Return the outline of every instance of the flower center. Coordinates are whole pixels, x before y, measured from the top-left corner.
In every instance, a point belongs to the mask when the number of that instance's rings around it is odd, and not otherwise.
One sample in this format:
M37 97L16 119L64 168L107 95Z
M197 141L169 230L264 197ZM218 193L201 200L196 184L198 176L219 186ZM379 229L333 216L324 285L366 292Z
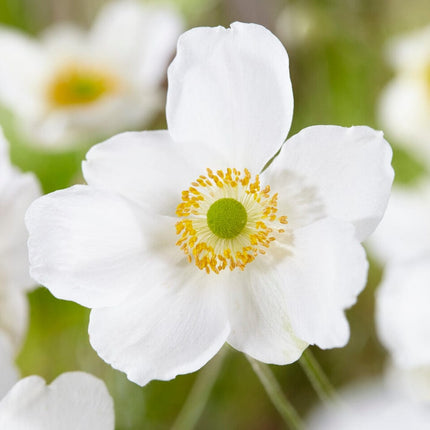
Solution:
M187 256L189 261L194 262L199 269L204 270L208 273L217 273L227 268L231 270L238 268L242 270L259 255L264 254L273 242L277 240L278 235L284 233L287 222L287 216L278 216L277 202L278 198L277 194L270 195L270 186L265 186L262 190L258 174L252 182L249 170L245 169L243 174L236 169L229 168L224 171L220 170L214 173L211 169L207 169L207 175L201 175L191 186L188 190L182 192L182 200L175 211L179 219L176 225L176 231L179 236L177 244Z
M65 107L83 104L88 104L97 100L106 94L114 92L118 86L118 80L112 75L103 70L91 66L70 65L60 70L48 86L48 98L52 105L59 107Z
M210 229L216 236L226 239L230 239L238 236L246 225L247 219L247 213L245 207L238 201L232 198L221 198L211 205L207 213L207 222Z

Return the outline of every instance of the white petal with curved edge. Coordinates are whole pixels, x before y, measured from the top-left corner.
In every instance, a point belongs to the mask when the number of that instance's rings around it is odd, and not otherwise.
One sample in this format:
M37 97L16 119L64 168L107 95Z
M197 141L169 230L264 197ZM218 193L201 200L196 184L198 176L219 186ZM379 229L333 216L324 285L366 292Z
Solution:
M33 203L26 215L26 222L30 235L28 243L32 277L47 288L58 298L74 301L88 307L116 305L134 289L140 287L145 275L145 238L142 232L143 226L147 222L146 218L132 203L117 195L85 186L78 185L68 189L55 192L42 197Z
M114 430L114 418L113 401L104 383L99 379L89 374L82 372L69 372L61 375L48 386L40 376L30 376L19 381L0 402L0 425L1 429L17 430Z
M183 260L183 264L172 268L168 266L163 270L148 270L147 281L155 286L148 293L135 296L121 305L109 308L92 310L89 324L90 343L100 356L115 368L125 372L130 380L142 386L154 379L169 380L180 374L193 372L199 369L217 353L226 340L230 330L225 309L223 294L219 284L207 275Z
M238 273L234 272L230 274L227 295L231 332L227 340L230 345L260 361L275 364L286 364L296 361L308 344L297 338L292 330L287 309L284 289L289 287L282 283L277 273L274 272L268 264L258 264L262 260L258 260L248 265L243 272ZM263 255L260 259L267 257Z
M380 224L373 235L369 238L368 242L370 249L382 263L395 260L404 261L421 255L425 252L430 252L430 183L423 183L416 187L394 187L392 191L386 212Z
M181 17L173 9L166 6L145 5L137 1L115 1L105 5L96 19L90 32L90 41L95 50L114 59L118 63L129 69L144 85L157 85L163 80L169 59L173 57L176 41L183 27Z
M398 262L387 266L383 280L377 294L376 318L379 337L384 345L390 352L395 363L402 367L406 367L430 365L430 345L428 341L430 337L430 324L428 306L430 299L430 290L429 286L430 274L430 257L429 253L421 258L402 263Z
M195 168L184 158L180 145L174 143L167 131L150 131L146 132L133 132L123 133L113 137L105 142L94 146L90 149L82 166L84 177L89 184L98 188L107 189L119 193L152 212L173 215L181 199L181 191L189 188L192 182L201 174L206 173Z
M326 216L335 217L353 223L356 228L358 238L362 241L376 228L384 213L388 200L394 174L391 165L392 151L389 145L383 138L383 134L367 127L314 126L305 129L288 140L283 147L281 152L269 167L265 174L266 182L270 184L272 176L276 177L285 170L303 177L305 183L315 188L325 207Z
M39 184L35 176L30 173L22 173L12 167L8 169L8 174L1 178L0 189L0 236L2 239L0 243L0 278L8 285L21 289L28 289L34 286L35 282L30 278L27 245L28 234L25 227L24 218L26 211L30 205L41 193Z
M178 41L177 55L169 68L168 75L169 86L167 98L166 114L169 130L174 140L180 142L186 151L188 142L198 143L203 147L218 150L220 159L228 166L240 169L245 167L257 174L265 164L276 152L286 137L291 123L293 108L293 99L289 71L288 55L279 40L264 27L254 24L233 23L230 30L221 27L213 28L195 28L183 34ZM205 164L210 165L213 155L206 153ZM205 157L204 150L201 157Z
M19 378L18 372L13 362L13 349L9 341L5 335L0 331L0 370L1 368L0 377L0 401L3 397Z
M39 98L41 89L41 84L46 73L48 62L47 58L40 45L22 33L14 30L3 27L0 31L0 98L1 102L15 112L25 116L29 115L31 116L38 115L42 106Z
M299 338L311 344L315 344L324 349L343 346L347 343L349 336L349 326L343 311L355 303L358 295L366 284L368 265L364 250L355 236L354 227L349 223L330 218L325 218L293 232L294 236L292 251L271 267L284 288L284 299L293 332Z

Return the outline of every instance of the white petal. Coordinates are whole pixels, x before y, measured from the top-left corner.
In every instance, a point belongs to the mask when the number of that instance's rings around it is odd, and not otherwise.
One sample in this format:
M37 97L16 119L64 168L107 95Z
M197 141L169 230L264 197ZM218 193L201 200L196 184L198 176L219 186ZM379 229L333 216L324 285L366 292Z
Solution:
M18 372L13 362L13 349L6 336L0 331L0 370L1 368L0 377L0 400L19 378ZM0 315L1 318L1 312Z
M0 281L0 332L6 336L16 352L20 347L27 329L28 319L28 305L26 295L19 289L14 286L6 286Z
M101 380L89 374L82 372L70 372L60 375L51 385L46 386L45 381L38 376L30 376L18 382L0 403L0 425L1 429L17 430L114 430L114 419L113 402L105 385Z
M216 354L224 343L230 331L220 285L215 282L210 283L210 276L184 261L185 267L166 268L158 271L153 270L148 273L148 281L154 285L147 294L139 294L121 305L109 308L92 310L90 320L89 331L91 344L100 356L114 367L125 372L131 381L144 385L154 379L169 380L180 374L196 371Z
M349 339L349 326L343 311L354 304L359 294L366 284L368 266L364 250L354 235L354 229L351 224L330 218L326 218L295 231L292 252L275 265L272 270L276 270L277 276L283 279L285 301L292 329L297 337L311 344L315 344L322 348L330 348L344 346Z
M389 384L392 388L404 393L405 395L410 397L411 401L416 401L423 402L428 404L430 401L430 365L420 366L416 366L408 368L399 367L391 364L385 372L385 379L388 386Z
M70 60L77 57L84 57L88 49L88 43L86 39L86 35L83 29L72 23L66 22L59 22L46 29L41 36L41 42L44 48L52 60L57 60L61 58L66 60Z
M388 58L394 68L398 69L399 73L408 73L408 71L415 71L427 67L430 56L430 26L425 27L393 38L388 42L387 50Z
M40 45L24 35L16 31L3 27L0 31L0 101L5 105L14 111L25 116L30 115L35 115L41 108L39 99L40 85L46 72L47 60L43 51Z
M384 387L382 381L369 382L349 387L341 392L341 403L329 406L321 405L312 413L306 424L306 429L313 430L381 430L385 429L396 430L403 430L409 428L415 430L427 430L430 420L430 411L426 405L411 401L398 392Z
M313 126L305 129L287 141L279 155L268 169L265 181L270 184L271 178L280 175L286 170L302 177L304 184L315 189L317 194L324 204L326 215L351 222L355 225L358 239L363 240L376 228L384 213L388 200L394 174L391 165L392 152L390 146L383 138L383 134L366 127Z
M3 130L0 125L0 165L3 169L3 163L4 163L8 162L9 158L8 153L9 155L9 153L8 149L9 145L4 135Z
M140 287L145 274L145 239L142 233L142 226L149 221L132 203L115 194L78 185L68 189L55 192L42 197L33 203L26 215L26 223L30 233L29 244L29 252L32 277L51 291L58 298L75 301L87 307L107 306L116 304L123 299L134 289Z
M85 179L89 184L98 188L108 189L123 195L152 212L174 215L181 198L181 191L189 188L191 183L201 174L207 172L197 170L187 162L182 153L181 146L173 143L167 131L150 131L138 133L124 133L113 137L105 142L91 148L82 166Z
M404 187L395 187L392 191L386 212L380 224L373 235L370 237L368 242L371 250L381 262L385 262L395 260L404 261L430 251L430 222L429 218L430 210L430 183L425 183L416 188Z
M230 274L227 292L229 311L229 319L231 326L231 332L228 339L228 343L235 348L263 362L275 364L286 364L296 361L308 344L297 338L292 330L287 310L285 290L288 286L283 283L283 279L267 264L259 264L264 257L260 257L260 259L247 266L244 272Z
M377 300L376 317L379 336L382 342L390 352L395 363L399 366L409 368L413 366L430 365L430 324L428 306L430 299L430 290L429 286L430 274L430 257L426 256L409 262L392 264L386 268L385 275L377 294Z
M195 28L182 35L178 41L177 55L169 68L168 75L169 84L166 111L169 130L174 140L182 143L186 149L187 142L198 143L204 148L218 149L220 158L226 164L241 169L245 166L252 171L258 172L278 149L286 137L291 123L293 108L293 101L289 70L288 56L283 46L276 37L262 26L251 24L233 23L230 30L221 27L213 28ZM206 154L205 164L209 166L212 161L213 154Z
M28 233L25 227L24 220L25 213L29 206L41 193L37 179L32 173L22 173L12 167L8 167L8 173L0 178L0 236L2 239L0 243L0 279L8 285L23 289L27 289L35 285L34 281L30 278L29 271L27 244Z
M427 161L430 160L430 145L428 144L430 137L430 103L428 83L416 76L399 76L391 81L385 88L381 94L378 109L378 114L381 125L388 135L395 139L397 143L412 151L419 157L425 156Z
M173 9L166 7L144 5L136 1L124 0L126 1L115 1L108 4L102 9L95 22L90 34L90 40L95 49L107 56L115 59L117 63L127 68L137 75L139 80L146 85L155 85L160 83L164 78L169 59L173 56L175 45L183 26L181 18Z

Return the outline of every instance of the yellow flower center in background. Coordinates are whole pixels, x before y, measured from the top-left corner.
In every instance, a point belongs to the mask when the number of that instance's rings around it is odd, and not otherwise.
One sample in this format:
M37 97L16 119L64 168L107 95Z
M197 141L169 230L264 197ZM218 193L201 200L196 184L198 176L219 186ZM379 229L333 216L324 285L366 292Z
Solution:
M208 273L217 273L227 268L231 270L238 268L242 270L260 254L265 254L271 243L276 240L276 234L285 232L284 228L287 223L287 216L277 216L277 194L270 195L270 186L265 186L262 190L258 174L251 183L251 174L246 168L243 174L235 169L228 168L224 171L218 170L215 174L211 169L207 169L207 176L201 175L191 186L188 190L182 192L182 200L175 212L180 219L176 225L176 232L180 237L176 244L180 247L187 256L189 261L193 261L199 269L204 270Z
M93 102L110 93L114 92L118 87L118 81L116 77L103 70L87 65L83 66L73 64L63 68L57 74L48 86L48 98L51 104L57 107L65 107L88 104Z

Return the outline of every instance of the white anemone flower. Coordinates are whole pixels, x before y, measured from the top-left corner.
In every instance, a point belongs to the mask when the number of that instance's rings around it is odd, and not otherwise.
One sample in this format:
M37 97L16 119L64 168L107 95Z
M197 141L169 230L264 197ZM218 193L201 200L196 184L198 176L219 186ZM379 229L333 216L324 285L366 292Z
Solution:
M114 418L113 401L104 383L99 379L89 374L82 372L69 372L61 375L48 386L40 376L30 376L19 381L13 387L0 402L0 428L12 430L114 430Z
M88 185L79 185L38 198L27 213L26 220L30 234L29 247L32 276L59 298L74 301L92 309L89 326L90 342L100 356L114 367L126 372L129 379L143 385L154 378L164 380L199 369L226 343L265 363L286 364L297 360L309 343L325 348L345 346L350 334L344 310L352 305L365 284L368 264L360 242L374 230L385 210L393 177L390 148L381 133L365 127L314 126L290 138L267 169L262 169L281 146L290 127L293 103L287 52L277 38L261 25L236 23L229 28L196 28L179 37L177 55L170 67L167 106L168 131L124 133L92 148L82 168Z
M389 60L395 71L395 75L382 92L379 105L379 115L382 126L386 132L400 144L414 151L418 157L424 156L430 162L430 26L396 38L388 45L388 54Z
M28 233L25 227L24 218L25 212L32 201L40 196L40 188L34 175L30 173L22 173L10 164L8 150L8 145L0 128L0 333L6 334L13 345L18 348L23 338L27 324L27 309L26 292L36 284L30 277L27 246Z
M306 430L381 430L385 429L396 430L403 430L407 428L415 430L428 430L430 420L430 410L425 405L412 401L401 393L384 385L383 381L375 381L349 387L341 392L341 404L329 407L321 406L314 410L307 421Z
M383 280L377 292L376 311L376 319L379 338L389 352L393 366L389 373L389 379L394 380L416 398L428 401L430 400L430 321L428 307L430 300L430 253L427 253L418 258L403 262L397 261L387 266Z
M1 368L0 377L0 400L14 384L18 380L19 376L18 371L14 364L14 350L11 344L9 339L0 330L0 370Z
M381 263L385 263L389 262L394 264L395 261L403 262L412 259L421 257L424 253L430 253L430 181L423 181L414 188L401 186L394 187L392 191L384 217L375 232L370 238L368 242L370 248L373 253Z
M88 33L73 24L58 24L48 30L38 39L33 39L19 32L5 28L0 29L0 101L16 115L19 127L25 130L29 141L52 147L72 145L84 140L110 135L115 132L141 127L149 122L162 105L162 94L161 85L167 65L174 52L175 43L182 29L182 22L178 14L167 7L146 6L136 1L126 0L109 3L100 12Z

